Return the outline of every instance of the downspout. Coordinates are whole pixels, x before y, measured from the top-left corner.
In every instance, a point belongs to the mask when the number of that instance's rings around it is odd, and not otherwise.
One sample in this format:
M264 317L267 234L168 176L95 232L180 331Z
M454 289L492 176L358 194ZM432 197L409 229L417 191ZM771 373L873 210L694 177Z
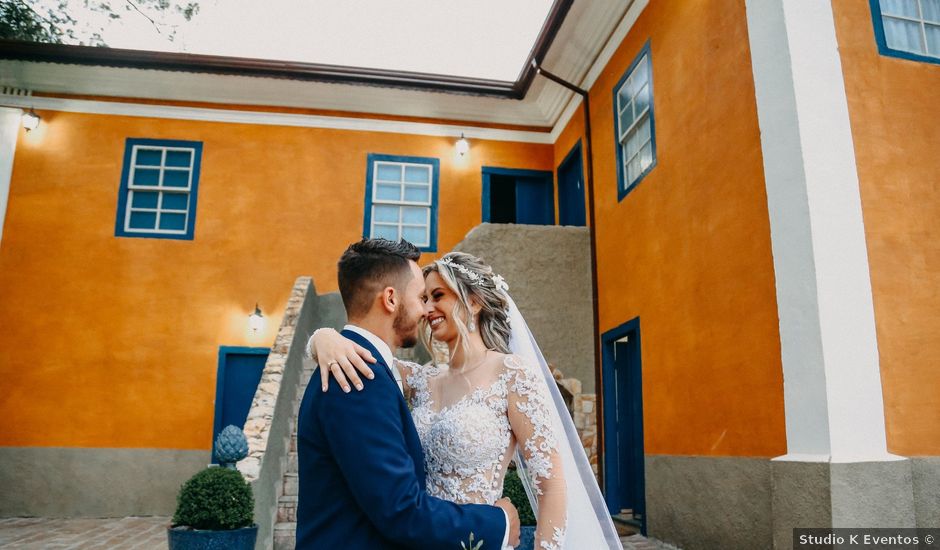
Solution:
M600 486L604 487L604 471L602 458L604 451L603 411L604 407L602 385L601 352L601 345L599 329L599 303L597 265L597 254L594 191L593 153L589 96L589 92L541 68L534 58L532 64L538 74L580 95L582 99L585 131L586 183L588 195L588 208L592 296L593 332L597 429L596 438L598 454L598 482Z

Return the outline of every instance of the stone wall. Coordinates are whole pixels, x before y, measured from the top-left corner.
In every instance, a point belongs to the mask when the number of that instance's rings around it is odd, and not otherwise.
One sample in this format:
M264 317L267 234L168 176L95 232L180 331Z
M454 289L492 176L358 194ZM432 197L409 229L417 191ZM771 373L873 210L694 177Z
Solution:
M599 471L597 444L597 436L596 393L582 393L582 382L575 378L565 378L562 372L558 368L553 368L553 373L559 386L568 391L571 395L570 412L579 435L584 449L596 477Z
M590 393L595 391L593 340L593 322L589 233L587 228L579 227L545 226L485 223L474 228L453 250L473 254L492 266L495 272L503 276L510 287L509 292L526 320L547 361L562 370L566 376L580 380L584 391Z

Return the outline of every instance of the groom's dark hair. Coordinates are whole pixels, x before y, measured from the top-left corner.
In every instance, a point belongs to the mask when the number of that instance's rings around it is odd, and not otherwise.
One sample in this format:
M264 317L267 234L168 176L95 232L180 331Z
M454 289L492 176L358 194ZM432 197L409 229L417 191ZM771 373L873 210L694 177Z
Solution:
M360 317L368 313L377 293L389 286L401 290L407 281L407 277L410 273L409 261L417 262L421 253L416 246L405 240L394 241L379 238L375 239L364 239L349 246L338 262L338 284L348 317Z

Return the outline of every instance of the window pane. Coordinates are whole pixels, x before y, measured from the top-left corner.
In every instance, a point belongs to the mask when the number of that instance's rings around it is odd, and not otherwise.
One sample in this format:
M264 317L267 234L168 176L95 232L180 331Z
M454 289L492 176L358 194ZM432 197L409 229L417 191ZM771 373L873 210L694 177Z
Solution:
M189 185L189 177L190 173L189 171L175 170L165 170L163 177L163 187L176 187L187 188Z
M649 102L649 87L645 85L637 95L635 101L635 112L638 117L644 110L648 108Z
M634 120L632 106L628 105L626 110L620 115L620 134L621 138L628 129Z
M162 151L160 150L137 148L136 151L136 165L158 166L161 164L162 156Z
M396 201L401 199L401 188L399 185L377 184L375 192L375 200L394 200Z
M372 238L384 238L389 240L396 241L399 239L398 234L398 227L394 226L374 224L372 232Z
M927 41L927 53L932 56L936 57L940 57L940 26L935 26L927 24L925 26Z
M131 214L129 226L132 229L154 229L156 225L156 213L152 212L132 212Z
M404 199L405 201L426 203L430 203L429 191L428 187L405 186L405 194Z
M921 6L922 8L922 15L924 20L940 23L940 0L922 0ZM929 26L928 28L928 35L929 33Z
M633 73L633 77L636 81L636 89L646 84L649 80L648 69L648 57L644 55L642 59L635 68Z
M402 207L402 222L408 224L427 224L428 218L427 219L429 208Z
M652 147L650 143L647 143L641 150L639 158L639 170L644 171L651 166L652 162Z
M637 132L634 129L630 134L627 141L624 153L625 157L625 160L629 160L630 158L634 156L639 149L640 145Z
M132 191L132 199L131 204L133 208L156 208L158 200L158 192L150 192Z
M430 177L431 167L405 166L405 181L411 183L430 183Z
M175 167L190 167L191 165L192 151L178 151L168 150L166 154L166 160L165 165Z
M642 144L650 140L650 120L647 115L642 122L638 124L637 134L638 136L638 146L642 146Z
M416 245L425 246L429 244L427 229L426 227L403 227L402 230L403 231L402 238Z
M924 49L922 41L920 24L918 23L887 17L883 17L887 46L893 49L918 53L924 53Z
M626 82L621 88L618 93L618 108L621 112L625 109L629 110L629 105L632 99L633 94L632 94L627 85L630 82Z
M164 230L181 231L185 229L186 218L186 214L176 214L162 213L160 219L160 229Z
M380 180L391 181L401 181L402 178L401 173L401 165L378 163L377 168L376 178Z
M883 14L890 14L897 15L919 19L919 12L917 4L917 0L880 0L881 10Z
M161 208L165 210L186 210L188 207L188 200L189 196L188 193L163 193L162 203Z
M373 220L379 222L384 222L399 223L399 215L400 207L383 205L375 205L373 208Z
M143 186L157 186L159 183L159 169L141 169L139 168L134 170L132 185Z

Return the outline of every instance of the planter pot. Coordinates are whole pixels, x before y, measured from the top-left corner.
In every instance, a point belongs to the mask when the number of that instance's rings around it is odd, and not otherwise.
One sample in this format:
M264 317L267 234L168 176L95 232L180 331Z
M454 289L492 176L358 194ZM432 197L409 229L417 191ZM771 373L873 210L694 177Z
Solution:
M534 545L536 526L521 526L520 539L520 543L515 550L534 550Z
M169 550L254 550L256 540L258 525L239 529L219 531L203 530L196 530L185 527L171 527L167 529Z

